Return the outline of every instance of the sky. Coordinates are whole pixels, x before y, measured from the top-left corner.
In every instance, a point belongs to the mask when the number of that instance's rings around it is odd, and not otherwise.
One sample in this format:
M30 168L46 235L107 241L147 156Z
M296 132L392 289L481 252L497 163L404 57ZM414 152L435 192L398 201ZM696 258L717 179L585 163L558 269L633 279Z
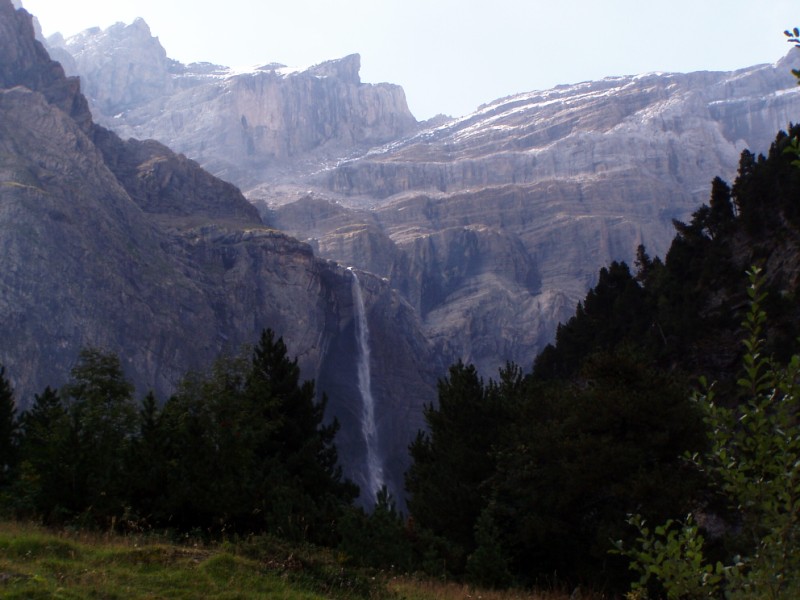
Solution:
M662 71L728 70L777 61L790 50L782 31L800 24L799 0L475 0L227 0L220 2L191 0L21 0L24 7L38 18L46 36L59 31L67 37L93 26L107 27L117 22L129 23L142 16L171 57L184 63L206 61L238 68L276 62L297 68L356 53L361 55L361 80L366 83L389 82L403 86L411 112L421 121L440 113L460 117L493 100L513 94L610 76Z

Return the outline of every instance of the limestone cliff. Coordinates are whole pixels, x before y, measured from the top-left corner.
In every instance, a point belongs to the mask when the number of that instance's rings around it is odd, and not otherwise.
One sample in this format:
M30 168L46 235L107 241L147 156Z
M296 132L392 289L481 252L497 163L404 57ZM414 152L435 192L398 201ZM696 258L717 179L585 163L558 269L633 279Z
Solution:
M268 326L284 337L291 353L298 355L303 374L318 379L318 389L328 392L330 417L337 416L343 425L338 443L347 474L359 481L365 454L359 420L361 399L357 390L352 276L345 268L315 257L309 245L263 225L256 211L235 187L208 174L198 164L154 141L121 140L115 133L93 123L77 80L68 78L34 38L30 15L0 0L0 253L3 257L0 285L0 363L5 365L22 407L47 385L63 384L81 348L90 345L116 352L141 395L150 388L163 398L189 369L205 369L222 352L236 352ZM381 453L387 465L387 484L399 495L409 442L421 425L421 406L435 398L434 384L441 368L412 308L379 277L362 274L363 292L370 329L376 384L373 389L380 414Z
M96 119L124 137L154 138L193 158L212 172L245 188L263 183L265 174L277 174L309 168L295 161L312 158L316 162L337 159L357 148L366 149L413 132L417 123L408 109L402 87L388 84L371 85L360 82L360 56L353 55L300 70L273 63L242 71L205 63L183 65L166 57L165 50L140 18L130 25L117 24L104 30L94 28L65 40L57 35L47 43L73 57L75 73L82 77Z
M611 78L519 94L491 102L468 116L415 125L397 86L360 84L357 56L298 72L273 63L242 74L211 64L181 66L164 59L158 43L140 23L92 31L63 42L62 46L87 62L81 75L107 97L130 98L132 90L111 90L117 84L135 88L98 64L148 64L146 81L170 80L148 98L117 105L102 118L125 136L153 137L176 148L242 188L268 223L308 242L319 255L367 270L387 279L415 310L445 361L458 357L476 363L486 377L511 358L527 366L593 283L599 268L612 260L632 260L637 244L644 243L651 254L663 254L673 236L672 218L685 218L707 199L713 177L733 178L741 149L764 152L777 131L800 115L800 91L788 70L799 65L795 52L775 65L762 65L733 72L659 73ZM97 47L118 58L90 55Z
M613 78L513 96L485 105L473 114L423 130L313 176L314 198L297 197L288 204L281 198L264 196L264 219L288 231L309 236L321 255L346 260L385 276L421 311L428 334L490 376L508 358L528 365L542 345L550 340L557 322L568 318L601 267L613 260L632 261L637 244L644 243L651 254L664 254L673 235L672 218L684 219L708 197L713 176L733 177L742 148L765 152L776 131L800 115L800 91L789 71L800 63L794 51L776 65L763 65L730 73L655 74Z

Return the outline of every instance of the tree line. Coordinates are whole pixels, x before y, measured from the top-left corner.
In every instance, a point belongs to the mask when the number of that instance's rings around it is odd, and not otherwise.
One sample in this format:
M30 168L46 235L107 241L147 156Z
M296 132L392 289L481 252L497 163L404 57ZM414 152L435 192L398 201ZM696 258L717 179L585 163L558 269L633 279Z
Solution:
M0 377L0 412L3 506L16 517L38 519L47 524L80 523L88 526L143 529L158 528L205 534L268 532L293 540L330 541L335 534L333 527L344 508L351 505L359 490L342 476L333 442L338 423L324 424L325 397L318 403L313 382L301 382L297 360L289 360L283 340L267 329L249 356L219 358L208 372L187 374L174 394L161 407L151 392L138 404L117 356L97 349L83 349L67 383L59 390L48 388L36 395L29 411L15 415L13 392L6 377Z

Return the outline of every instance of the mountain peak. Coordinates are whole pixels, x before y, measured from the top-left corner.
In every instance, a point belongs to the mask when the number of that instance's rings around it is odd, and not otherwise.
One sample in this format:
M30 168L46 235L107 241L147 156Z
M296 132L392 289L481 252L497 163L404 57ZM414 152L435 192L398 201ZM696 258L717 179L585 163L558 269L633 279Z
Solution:
M355 53L342 58L323 62L308 69L308 72L314 75L324 77L332 77L341 80L342 82L357 85L361 85L360 74L361 59L360 54Z
M9 88L20 85L43 94L48 101L72 117L86 133L91 127L92 120L88 105L80 90L79 78L66 76L61 65L51 59L41 42L36 39L33 18L26 10L17 10L10 0L0 0L0 87Z

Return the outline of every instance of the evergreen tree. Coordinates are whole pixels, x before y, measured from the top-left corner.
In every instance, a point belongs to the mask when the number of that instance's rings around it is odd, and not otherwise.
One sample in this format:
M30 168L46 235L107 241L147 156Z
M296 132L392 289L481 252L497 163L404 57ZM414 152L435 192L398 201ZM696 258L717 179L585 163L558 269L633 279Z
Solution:
M5 367L0 364L0 489L8 486L12 479L17 457L17 432L18 426L14 396L14 391L9 380L5 377Z
M287 348L282 338L275 338L274 332L268 329L262 332L259 342L253 351L250 370L244 389L253 419L260 426L254 451L256 478L256 500L274 528L302 537L310 534L320 540L332 541L334 533L330 528L344 506L348 506L359 493L355 485L343 479L334 440L340 424L335 420L329 424L324 423L327 398L323 393L321 401L317 402L313 379L301 383L297 359L289 360Z
M335 535L333 526L343 510L358 495L357 487L342 478L333 441L338 424L323 424L325 399L317 403L313 381L302 382L296 360L289 360L284 340L265 330L250 359L239 357L218 359L208 374L194 373L184 379L177 394L166 403L160 421L164 458L168 464L166 494L157 511L158 519L184 529L199 527L212 531L233 530L244 532L267 531L289 539L332 542Z
M367 513L361 508L354 507L346 514L341 527L342 540L338 548L362 566L389 569L405 573L414 567L413 547L401 514L397 511L396 504L384 485L377 495L375 505L371 513Z
M557 328L555 345L548 345L536 359L534 366L534 375L537 379L544 380L572 377L590 353L605 349L609 350L625 342L642 341L653 322L653 312L645 292L624 262L613 262L609 267L600 269L597 285L588 292L584 301L577 306L575 316ZM641 273L653 268L653 263L642 249L639 258L643 263L640 269Z
M91 348L81 350L77 364L71 371L71 379L62 391L68 405L70 428L67 446L69 453L70 487L72 497L70 509L76 512L88 511L86 515L97 522L109 523L123 513L129 484L126 473L127 461L132 441L137 432L136 408L132 398L133 386L124 375L119 358L114 354Z
M207 373L189 373L183 379L176 394L167 401L162 411L160 420L162 460L166 466L164 496L153 508L155 522L182 530L199 529L214 533L244 526L239 521L259 512L251 509L247 488L254 480L251 470L254 439L251 431L260 424L248 412L242 393L248 367L245 357L219 357Z
M128 465L128 472L130 476L129 495L132 513L128 515L128 521L125 525L131 528L142 528L152 526L156 518L156 511L163 502L163 498L166 491L168 466L164 450L164 434L161 415L155 396L151 390L143 399L138 415L138 435L133 439Z
M587 362L575 384L551 382L530 388L524 405L503 437L504 444L497 449L497 467L491 481L491 514L504 550L515 573L531 582L557 572L574 585L586 581L607 585L624 583L628 574L623 563L614 568L606 556L609 536L624 530L625 514L635 510L660 517L682 508L699 482L683 464L682 453L700 449L704 433L685 384L640 362L635 351L595 354Z
M438 388L438 407L432 405L425 407L425 418L430 431L420 432L409 448L413 462L406 476L406 488L410 495L408 506L415 524L450 542L454 551L448 561L450 567L457 572L463 570L465 557L475 549L475 523L487 504L486 483L496 469L492 452L512 418L512 406L523 385L520 369L512 364L501 372L500 382L484 385L474 366L458 363L450 367L448 379L440 380Z
M466 575L469 581L476 585L486 588L506 588L512 581L509 560L506 555L507 551L502 542L501 532L494 521L491 507L487 507L481 514L475 526L476 549L468 558L466 568Z
M755 268L750 272L749 300L750 308L742 325L745 332L742 376L737 383L744 395L744 402L721 401L712 385L696 398L706 424L709 444L705 452L691 456L708 474L715 491L728 505L732 526L726 527L720 560L714 566L708 559L709 547L690 514L684 525L677 527L672 520L651 529L638 514L629 521L638 529L638 537L633 544L616 541L617 552L631 560L630 568L641 576L632 584L639 598L644 590L660 589L667 598L719 597L747 599L752 598L795 599L800 592L800 422L797 417L800 397L800 356L793 356L786 367L780 366L765 355L765 342L762 336L767 320L761 306L766 297L761 269Z
M17 512L26 517L34 516L50 522L59 520L65 508L69 503L67 499L72 483L68 475L70 471L70 463L74 457L67 446L70 435L70 422L66 408L58 392L48 386L41 395L36 393L32 407L23 414L21 419L22 429L20 453L23 460L20 487L17 491Z

